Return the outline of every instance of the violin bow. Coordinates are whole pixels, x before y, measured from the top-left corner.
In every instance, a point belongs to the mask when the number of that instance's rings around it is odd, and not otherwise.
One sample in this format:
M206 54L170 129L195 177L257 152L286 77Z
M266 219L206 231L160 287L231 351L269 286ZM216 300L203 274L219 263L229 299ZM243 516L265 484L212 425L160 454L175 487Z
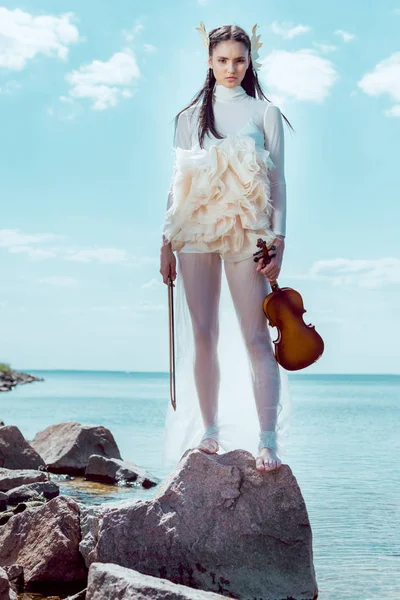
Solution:
M169 343L170 371L170 397L172 406L175 412L176 410L176 394L175 371L175 343L174 320L174 313L173 290L174 284L172 280L171 276L168 276L168 301L169 323Z

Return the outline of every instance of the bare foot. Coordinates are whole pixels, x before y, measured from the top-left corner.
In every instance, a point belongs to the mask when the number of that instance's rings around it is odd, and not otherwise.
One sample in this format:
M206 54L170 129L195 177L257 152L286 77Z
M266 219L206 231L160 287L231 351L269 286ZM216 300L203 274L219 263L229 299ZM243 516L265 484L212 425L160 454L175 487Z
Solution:
M212 438L205 438L198 446L199 449L209 454L212 454L217 452L219 448L218 442Z
M276 453L276 450L269 448L262 448L256 458L256 467L258 471L269 471L277 469L281 466L282 462Z

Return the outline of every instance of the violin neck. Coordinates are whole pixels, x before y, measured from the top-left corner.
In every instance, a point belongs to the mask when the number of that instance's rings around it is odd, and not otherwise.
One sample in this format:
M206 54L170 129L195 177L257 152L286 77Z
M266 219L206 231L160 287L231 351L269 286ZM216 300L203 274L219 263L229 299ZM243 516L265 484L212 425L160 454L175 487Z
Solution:
M271 287L272 292L273 291L276 291L280 289L278 284L277 280L273 280L269 282Z

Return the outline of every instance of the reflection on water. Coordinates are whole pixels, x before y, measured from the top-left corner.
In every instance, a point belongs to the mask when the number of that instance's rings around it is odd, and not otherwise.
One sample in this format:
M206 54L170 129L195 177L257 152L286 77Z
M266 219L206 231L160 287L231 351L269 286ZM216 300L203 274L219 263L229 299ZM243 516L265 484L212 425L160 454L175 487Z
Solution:
M150 499L154 492L155 487L148 489L144 489L140 483L136 482L125 485L116 485L99 483L91 481L87 481L82 477L68 477L61 475L51 475L52 481L56 482L60 489L60 494L71 497L78 502L88 505L99 505L105 503L126 500L137 500Z

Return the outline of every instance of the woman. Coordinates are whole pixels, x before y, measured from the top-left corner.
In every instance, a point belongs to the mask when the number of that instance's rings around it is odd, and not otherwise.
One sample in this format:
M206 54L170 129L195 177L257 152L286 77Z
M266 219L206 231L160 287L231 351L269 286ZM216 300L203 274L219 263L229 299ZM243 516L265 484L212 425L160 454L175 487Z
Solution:
M233 25L217 27L207 35L202 23L202 31L208 48L208 73L204 86L190 105L176 116L175 163L163 229L163 241L160 252L160 270L164 283L177 279L175 299L177 408L175 413L169 405L164 432L164 462L178 459L186 449L196 447L208 453L238 448L247 449L255 455L257 470L269 472L283 464L277 452L283 449L282 436L287 430L290 412L290 395L286 374L275 360L268 323L262 311L262 301L271 290L269 282L277 278L281 270L286 230L286 186L284 172L284 143L282 117L290 124L262 92L256 72L259 45L254 26L251 41L244 29ZM253 262L260 236L276 254L268 265ZM230 297L221 302L223 262ZM259 427L259 443L254 451L255 426ZM249 402L250 392L256 402Z

